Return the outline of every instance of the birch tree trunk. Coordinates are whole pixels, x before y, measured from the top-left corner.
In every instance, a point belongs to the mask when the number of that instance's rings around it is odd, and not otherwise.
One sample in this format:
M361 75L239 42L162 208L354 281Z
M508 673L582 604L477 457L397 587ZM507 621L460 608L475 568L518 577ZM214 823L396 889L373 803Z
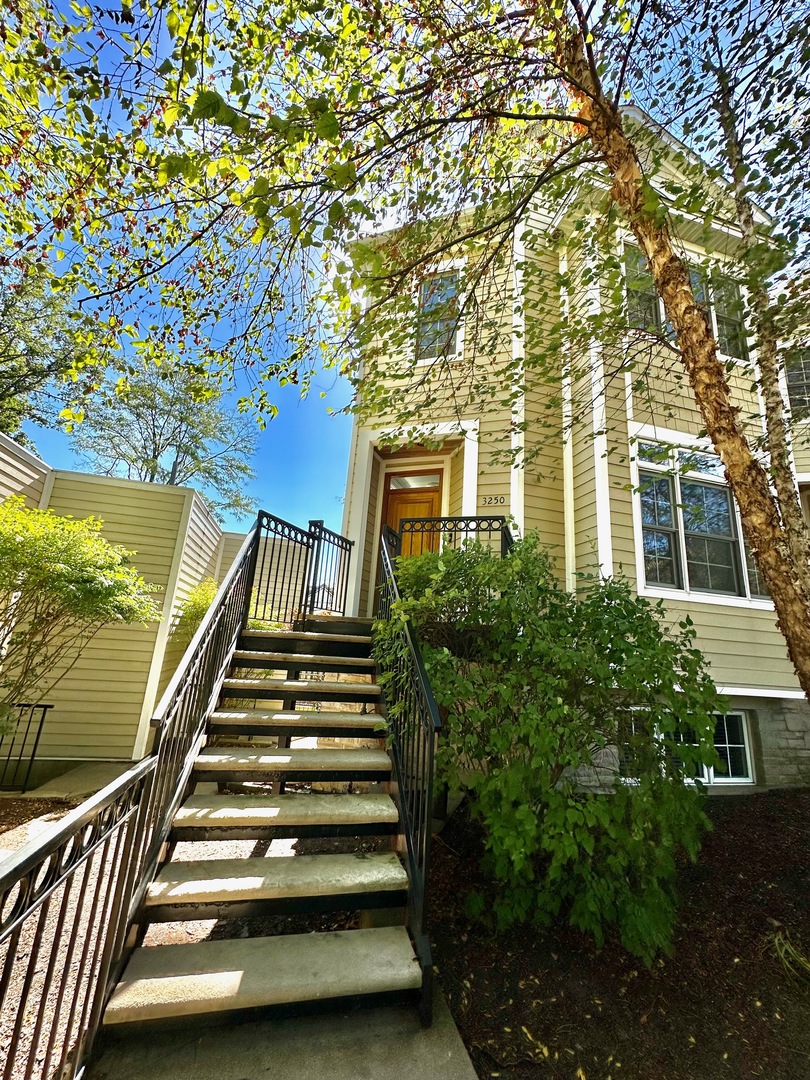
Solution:
M582 122L587 128L591 142L605 162L613 180L611 193L646 257L666 314L676 333L682 361L707 432L724 465L727 481L740 509L744 535L773 600L778 622L804 693L810 701L810 597L806 564L797 564L768 472L753 454L740 421L739 410L732 402L729 385L708 316L695 301L687 268L675 250L667 220L651 212L645 197L648 190L634 146L624 131L618 107L604 94L593 57L589 55L582 33L574 31L563 44L561 60L571 79Z

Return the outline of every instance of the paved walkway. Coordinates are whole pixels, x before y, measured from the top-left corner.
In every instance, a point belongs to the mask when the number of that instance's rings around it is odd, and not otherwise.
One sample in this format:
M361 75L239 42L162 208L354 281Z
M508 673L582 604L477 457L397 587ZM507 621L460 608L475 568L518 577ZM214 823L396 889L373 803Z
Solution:
M158 1032L147 1029L109 1039L96 1063L85 1073L85 1080L476 1080L476 1074L442 994L437 994L434 1024L429 1030L422 1030L414 1009L394 1006L240 1024L209 1029Z
M133 766L133 762L102 762L84 763L22 795L15 797L24 798L80 800L98 792Z

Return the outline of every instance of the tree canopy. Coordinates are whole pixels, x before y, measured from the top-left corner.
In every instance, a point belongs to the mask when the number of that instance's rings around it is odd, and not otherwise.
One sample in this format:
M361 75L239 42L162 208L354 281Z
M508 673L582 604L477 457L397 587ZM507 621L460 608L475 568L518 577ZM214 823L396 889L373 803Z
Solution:
M657 336L690 387L741 510L745 536L766 582L803 687L810 694L810 547L790 469L790 425L779 383L784 346L806 335L808 85L810 34L807 6L782 0L593 4L573 0L516 7L487 0L458 5L430 0L359 0L343 4L266 0L222 6L148 0L110 10L74 4L66 15L41 0L21 0L4 24L0 190L6 202L0 244L11 262L24 256L42 271L59 264L52 285L77 287L100 323L121 335L125 367L168 358L201 365L208 376L228 378L239 364L253 377L253 405L272 414L272 381L309 385L316 346L358 382L362 406L377 412L391 405L402 422L425 404L422 376L389 392L383 366L356 351L381 336L393 345L409 325L385 316L411 300L422 276L461 242L478 246L477 275L501 265L528 208L539 198L595 249L620 223L635 239L665 309L667 326ZM764 436L751 434L732 399L728 371L678 237L684 222L710 233L713 220L725 223L729 245L721 253L734 284L744 288L766 423ZM633 100L685 143L662 153L649 124L632 124L620 106ZM605 313L585 312L569 341L621 334ZM519 391L520 372L503 371L498 401ZM607 243L592 274L617 269ZM386 244L367 240L371 227L389 229ZM672 151L680 155L676 177L667 168ZM483 403L493 384L474 384Z
M73 441L81 459L95 472L148 482L199 487L216 514L226 510L238 515L253 511L254 504L243 489L254 474L250 462L256 448L257 429L254 420L225 405L219 392L195 374L170 364L134 374L121 385L105 384L88 403L85 417L72 428Z

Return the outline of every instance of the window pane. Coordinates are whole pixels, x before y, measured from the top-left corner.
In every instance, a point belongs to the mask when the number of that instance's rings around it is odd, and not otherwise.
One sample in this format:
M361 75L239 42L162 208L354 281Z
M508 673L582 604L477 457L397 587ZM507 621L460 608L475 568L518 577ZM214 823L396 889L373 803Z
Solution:
M697 482L681 481L681 495L683 507L684 527L687 532L733 537L732 515L729 492L726 488Z
M637 455L640 460L649 463L667 466L671 465L671 459L672 447L665 444L639 442L637 445Z
M668 528L674 527L673 503L670 478L647 473L640 473L640 486L642 521L644 525L661 526Z
M417 335L417 359L424 359L455 354L458 323L458 273L452 272L431 277L422 283L420 289Z
M708 308L708 292L706 276L705 272L701 269L690 265L689 270L690 281L693 293L698 304L702 307Z
M745 560L750 592L752 596L763 597L769 597L770 595L763 577L754 560L753 553L746 542L744 546Z
M698 451L692 451L681 449L678 452L678 461L681 471L688 472L696 472L703 475L724 478L724 468L719 456Z
M739 287L736 283L721 275L716 275L713 284L713 298L718 327L718 343L721 351L728 356L745 359L747 355L744 327L742 322L743 308Z
M803 419L810 415L810 349L801 349L787 359L786 368L788 391L791 408L796 417Z
M745 751L745 725L743 715L738 713L717 716L714 740L715 747L722 761L722 767L717 769L716 776L722 779L751 779Z
M688 574L690 587L699 590L737 593L738 589L735 559L734 543L687 534L685 541Z
M630 325L637 328L659 330L661 326L661 315L658 295L644 255L639 248L631 245L625 245L626 287L628 317Z
M677 564L674 548L674 534L644 529L643 536L645 579L648 584L659 584L671 586L678 586Z

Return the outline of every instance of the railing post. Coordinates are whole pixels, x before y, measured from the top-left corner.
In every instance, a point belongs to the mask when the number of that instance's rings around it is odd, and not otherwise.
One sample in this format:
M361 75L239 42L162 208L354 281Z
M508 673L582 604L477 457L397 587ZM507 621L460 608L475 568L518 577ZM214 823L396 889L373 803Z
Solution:
M260 510L255 525L255 537L249 555L245 588L245 593L241 618L241 625L242 629L246 628L250 613L255 575L258 558L258 554L264 520L264 513Z
M309 531L313 538L312 556L310 563L310 571L305 577L305 593L303 609L305 615L314 613L321 556L323 519L309 520Z

